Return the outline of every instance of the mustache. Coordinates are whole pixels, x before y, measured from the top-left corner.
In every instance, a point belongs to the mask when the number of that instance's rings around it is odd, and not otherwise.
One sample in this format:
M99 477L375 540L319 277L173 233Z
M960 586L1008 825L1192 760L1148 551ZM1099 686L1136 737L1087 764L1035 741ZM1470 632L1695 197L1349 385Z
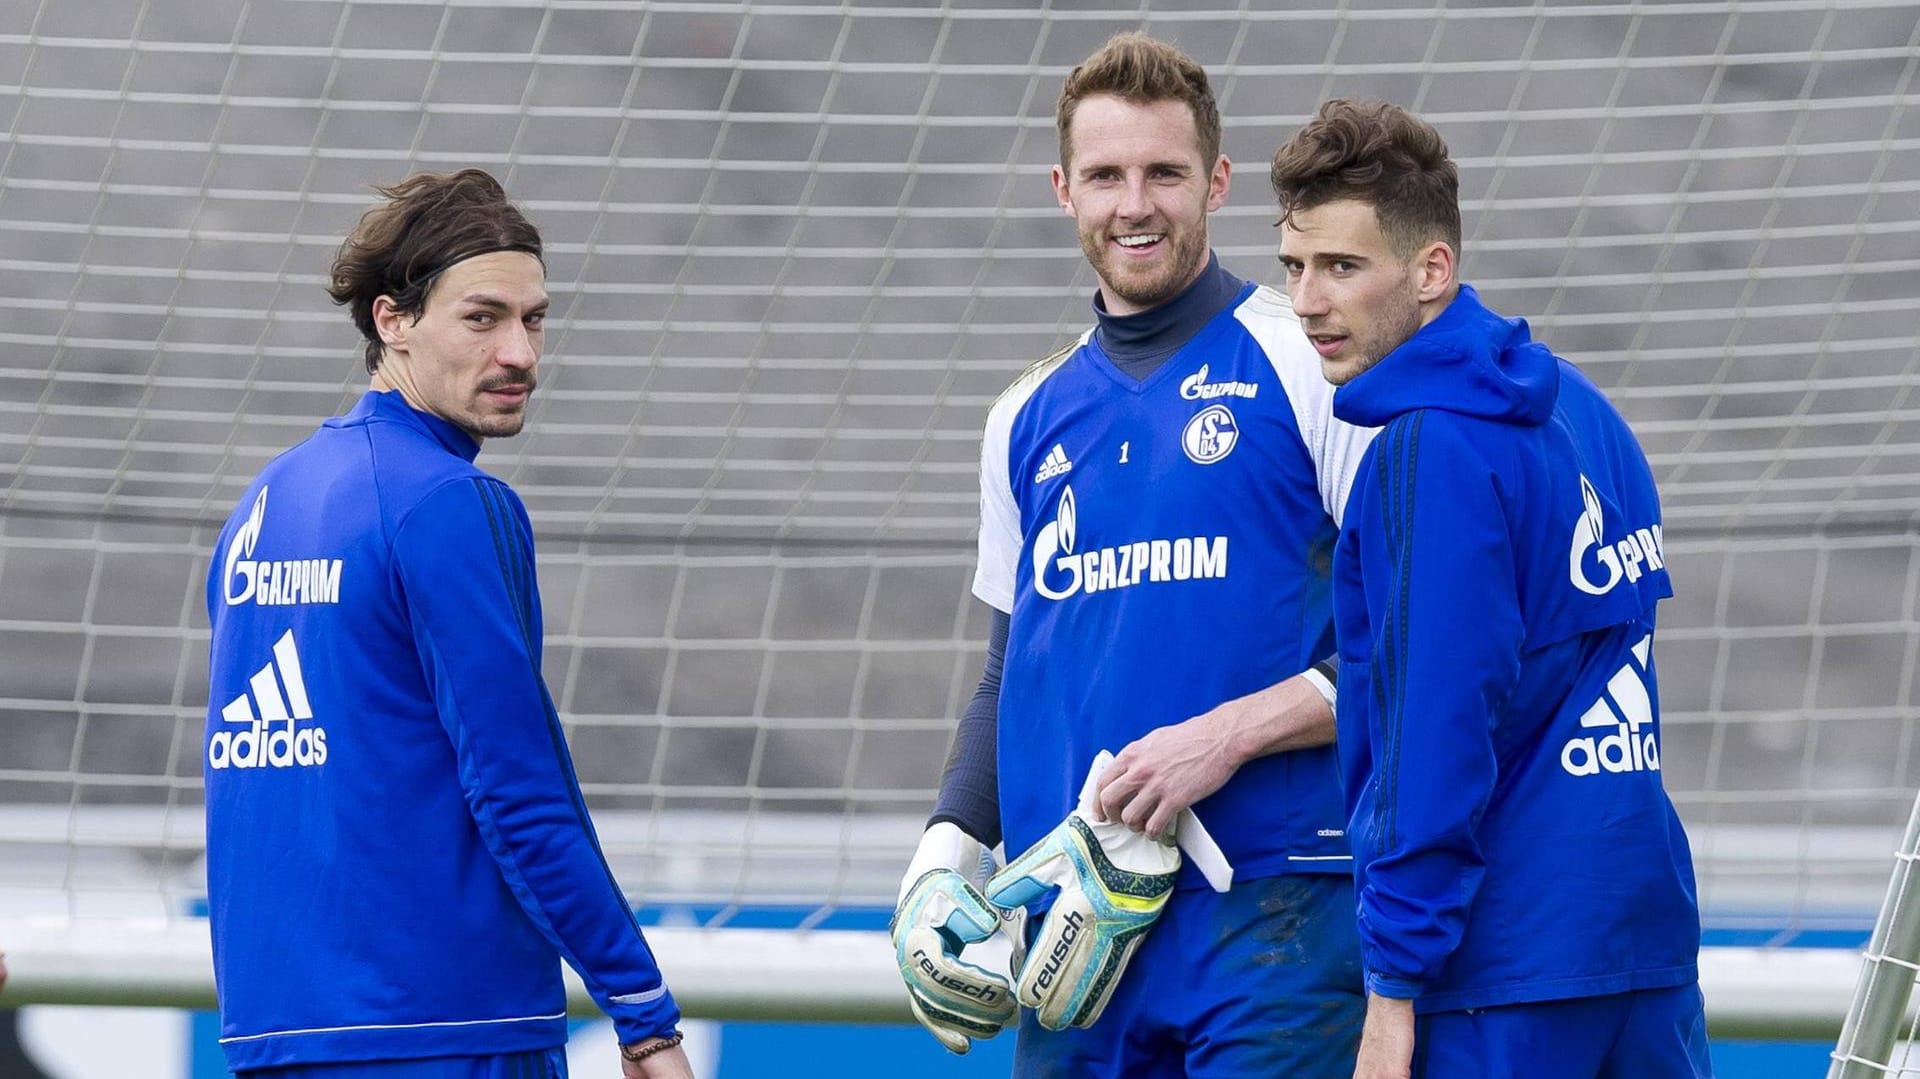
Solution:
M516 375L508 375L486 381L480 387L480 392L492 392L501 390L518 389L523 388L530 393L536 388L537 380L531 373Z

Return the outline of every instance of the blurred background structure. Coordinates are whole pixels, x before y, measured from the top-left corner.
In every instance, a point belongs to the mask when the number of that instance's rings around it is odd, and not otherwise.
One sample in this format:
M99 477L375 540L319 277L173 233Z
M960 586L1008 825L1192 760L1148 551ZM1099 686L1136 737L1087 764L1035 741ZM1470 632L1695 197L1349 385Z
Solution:
M979 426L1000 388L1090 323L1093 280L1048 189L1054 98L1067 69L1115 31L1140 27L1183 45L1213 73L1238 182L1212 233L1224 263L1243 276L1278 281L1266 158L1325 96L1383 96L1435 122L1462 167L1466 277L1606 388L1641 437L1662 484L1676 597L1661 613L1662 768L1695 842L1708 924L1762 942L1868 923L1920 773L1920 566L1912 543L1920 508L1920 175L1920 9L1888 0L1700 0L1572 4L1453 0L1306 3L956 0L942 5L548 0L12 0L0 6L0 905L40 914L182 913L197 895L207 551L240 490L262 464L362 392L358 336L320 288L333 249L381 184L421 169L489 168L546 232L555 315L528 432L481 455L525 496L539 535L550 681L620 876L641 904L686 904L714 923L777 904L808 925L888 905L982 657L983 608L969 597Z

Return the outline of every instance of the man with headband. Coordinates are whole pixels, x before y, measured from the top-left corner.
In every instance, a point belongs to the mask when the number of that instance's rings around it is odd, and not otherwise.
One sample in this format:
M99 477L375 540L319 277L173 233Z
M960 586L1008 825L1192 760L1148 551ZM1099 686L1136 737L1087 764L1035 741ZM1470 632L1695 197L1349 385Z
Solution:
M235 1073L305 1079L495 1079L564 1076L567 1023L560 958L572 964L617 1028L627 1079L692 1076L675 1027L680 1013L599 847L540 668L542 625L529 518L514 491L473 464L484 439L517 434L534 390L548 302L540 236L489 174L471 169L448 175L418 174L386 190L339 250L328 289L363 334L371 388L354 407L269 463L243 494L213 549L206 597L212 629L205 767L209 895L223 1049Z

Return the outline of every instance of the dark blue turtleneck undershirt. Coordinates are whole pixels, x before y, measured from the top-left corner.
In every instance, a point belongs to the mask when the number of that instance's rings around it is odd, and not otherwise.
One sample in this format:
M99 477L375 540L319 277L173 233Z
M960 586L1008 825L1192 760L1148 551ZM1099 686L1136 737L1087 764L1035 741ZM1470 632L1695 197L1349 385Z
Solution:
M1093 341L1121 372L1138 381L1144 381L1207 324L1228 307L1244 288L1246 283L1221 267L1217 256L1210 252L1208 262L1199 277L1174 297L1150 309L1131 315L1109 315L1098 292L1093 301L1097 322Z

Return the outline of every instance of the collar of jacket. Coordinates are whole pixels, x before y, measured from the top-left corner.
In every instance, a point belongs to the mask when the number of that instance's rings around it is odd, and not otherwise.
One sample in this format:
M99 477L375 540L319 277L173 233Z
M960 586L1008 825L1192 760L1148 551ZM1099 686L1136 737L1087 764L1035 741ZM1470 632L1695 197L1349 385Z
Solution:
M1558 360L1545 346L1532 340L1525 319L1504 318L1484 305L1473 287L1462 283L1454 300L1433 320L1367 370L1335 391L1333 409L1338 418L1360 426L1381 427L1405 412L1430 408L1521 426L1539 426L1551 415L1559 387Z
M476 459L481 443L461 429L437 415L414 409L397 390L368 390L345 417L351 421L364 421L374 417L411 425L429 434L449 452L470 462Z

